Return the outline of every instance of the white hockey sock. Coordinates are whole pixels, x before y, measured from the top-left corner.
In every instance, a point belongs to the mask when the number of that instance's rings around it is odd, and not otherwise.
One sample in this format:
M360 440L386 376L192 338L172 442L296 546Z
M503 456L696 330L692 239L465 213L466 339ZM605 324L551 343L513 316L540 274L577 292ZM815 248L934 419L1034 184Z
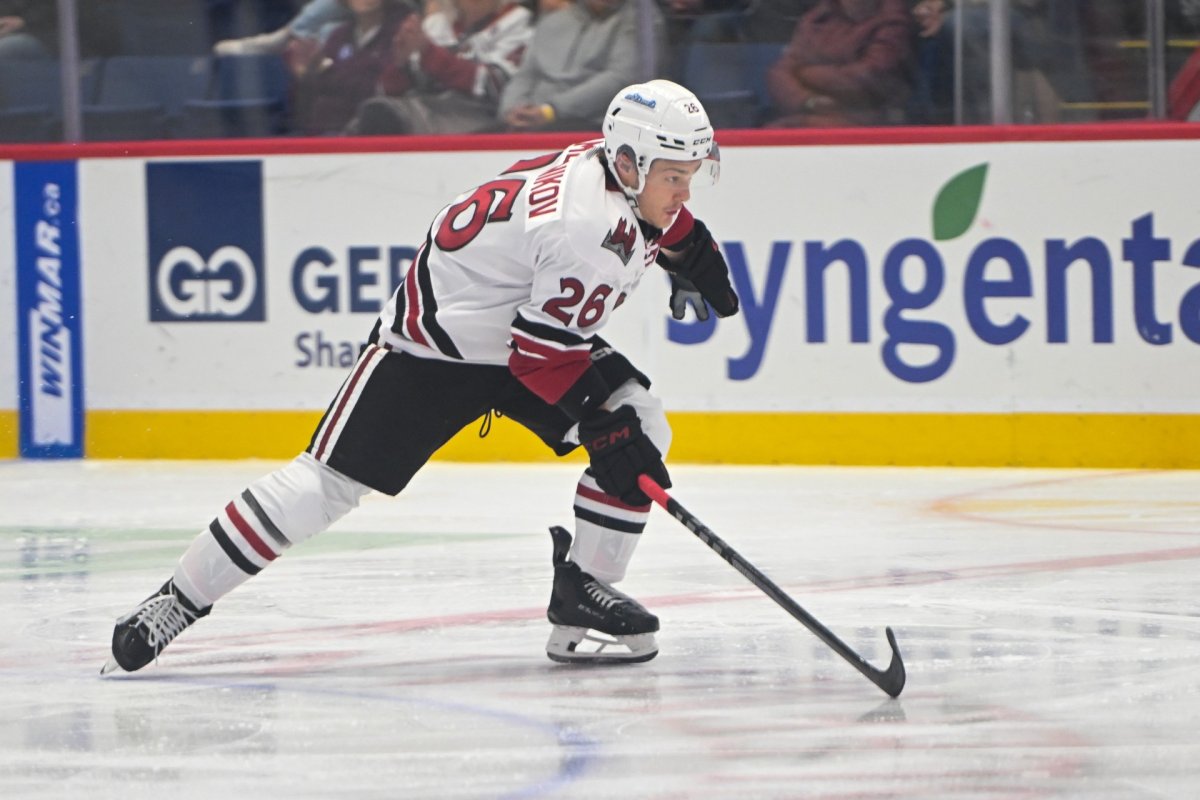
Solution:
M196 538L177 564L173 581L185 596L200 606L208 606L257 573L291 546L303 541L324 530L355 507L371 489L315 460L311 455L304 453L282 468L254 482L215 517L207 529Z
M589 473L585 472L578 484L575 500L576 532L569 557L585 571L607 583L615 583L623 578L648 519L651 506L631 506L602 491ZM622 405L632 406L637 413L644 431L665 459L669 451L672 435L661 401L633 378L614 390L604 405L614 409ZM565 441L578 444L578 425L567 433Z
M575 499L576 532L569 558L591 575L608 583L615 583L623 578L649 516L650 506L631 506L600 490L593 477L585 472L579 482Z

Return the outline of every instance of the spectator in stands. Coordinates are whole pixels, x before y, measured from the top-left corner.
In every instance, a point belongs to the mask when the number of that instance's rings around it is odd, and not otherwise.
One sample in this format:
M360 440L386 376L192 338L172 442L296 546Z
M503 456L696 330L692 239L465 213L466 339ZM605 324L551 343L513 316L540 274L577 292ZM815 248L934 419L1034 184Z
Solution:
M549 11L543 8L534 30L531 46L518 70L504 90L500 105L500 118L511 131L556 130L593 130L600 124L612 96L621 88L656 76L656 60L664 48L662 14L651 0L575 0L559 10Z
M756 0L657 0L665 16L665 33L667 52L661 60L667 74L682 79L686 78L684 71L689 46L694 43L737 42L743 40L742 27Z
M500 128L497 117L500 95L521 62L532 36L532 13L511 0L442 0L444 6L432 3L423 19L412 15L400 25L393 42L392 60L381 79L382 94L364 102L347 132L367 135L408 134L477 133Z
M916 33L921 38L931 38L943 29L947 13L947 0L916 0L912 4L911 12L916 25Z
M946 0L913 0L911 12L915 25L914 57L915 69L913 90L907 109L907 121L916 124L951 124L954 120L954 76L953 45L946 19L949 11Z
M741 40L741 23L754 5L754 0L658 0L666 20L667 42L673 49L684 50L690 42L732 42Z
M238 39L228 39L217 42L212 49L217 56L240 55L282 54L293 39L320 41L338 25L350 20L350 14L340 0L308 0L300 11L287 25L276 30Z
M1099 5L1081 0L1012 0L1012 13L1015 122L1063 122L1063 102L1089 104L1094 98L1094 87L1085 60L1081 9L1085 6ZM1074 121L1087 121L1096 117L1092 110L1085 115L1076 113Z
M1062 119L1064 101L1071 100L1086 108L1094 96L1091 77L1085 62L1081 12L1082 6L1112 8L1104 4L1086 4L1079 0L1012 0L1010 11L1013 117L1015 122L1056 122ZM953 78L953 16L956 10L962 14L963 44L962 76L963 122L970 124L985 124L993 120L991 82L991 12L989 0L922 0L912 8L921 40L917 49L922 63L917 92L920 98L922 81L931 76L935 85L943 78L929 74L935 69ZM1094 110L1081 110L1073 118L1078 121L1094 118ZM1144 73L1138 85L1144 84Z
M552 12L560 10L572 4L576 0L538 0L534 5L535 20Z
M295 79L296 126L299 131L310 134L342 133L362 102L374 94L382 75L392 60L392 43L403 21L414 14L414 9L403 0L341 0L352 14L352 19L336 27L321 45L310 39L291 41L289 55L289 65Z
M1200 28L1200 0L1180 0L1179 15L1193 33Z
M767 73L767 87L779 116L768 127L815 127L877 125L892 121L890 114L898 114L912 86L912 20L906 0L821 0L799 20L793 36L782 56Z
M1168 75L1170 79L1167 98L1167 118L1178 121L1200 122L1200 47L1196 47L1184 59L1177 70L1172 68L1171 60L1168 60ZM1200 27L1200 0L1181 0L1177 21L1168 16L1166 26L1168 37L1173 28L1193 36Z
M799 20L815 6L818 0L756 0L742 26L742 39L751 42L767 43L771 42L784 43L789 40Z
M28 59L47 58L56 50L57 23L57 4L51 0L0 0L0 59Z
M675 49L684 49L689 42L714 42L785 43L789 40L799 19L815 5L818 0L660 0L667 18L668 40Z

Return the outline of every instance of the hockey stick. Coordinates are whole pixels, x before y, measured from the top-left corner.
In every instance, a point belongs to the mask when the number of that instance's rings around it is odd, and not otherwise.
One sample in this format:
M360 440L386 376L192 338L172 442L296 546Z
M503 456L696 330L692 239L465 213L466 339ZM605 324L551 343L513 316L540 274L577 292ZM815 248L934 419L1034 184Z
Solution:
M638 488L684 525L703 542L751 582L801 623L878 687L893 698L898 697L905 685L906 673L892 629L887 626L885 633L892 652L890 664L886 670L877 669L854 651L797 603L767 577L668 494L648 475L640 475Z

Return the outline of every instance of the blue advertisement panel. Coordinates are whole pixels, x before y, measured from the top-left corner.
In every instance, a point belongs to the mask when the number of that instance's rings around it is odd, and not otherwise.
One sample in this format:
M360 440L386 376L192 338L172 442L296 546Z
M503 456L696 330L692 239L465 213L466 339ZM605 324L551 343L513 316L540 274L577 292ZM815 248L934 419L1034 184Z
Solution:
M154 322L227 322L264 321L262 166L260 161L208 161L196 162L151 163L146 165L148 252L150 269L149 293L150 320Z
M17 269L18 369L20 424L19 445L21 456L35 458L70 458L83 456L83 364L77 182L76 161L17 163L14 170Z

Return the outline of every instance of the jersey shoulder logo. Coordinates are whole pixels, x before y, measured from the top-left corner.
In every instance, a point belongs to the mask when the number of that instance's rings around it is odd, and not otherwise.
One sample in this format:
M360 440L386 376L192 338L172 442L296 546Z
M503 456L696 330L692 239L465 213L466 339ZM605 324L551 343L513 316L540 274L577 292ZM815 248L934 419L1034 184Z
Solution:
M629 224L623 216L614 230L610 230L606 237L601 243L601 247L614 253L622 261L623 265L628 265L636 245L637 233L637 227Z

